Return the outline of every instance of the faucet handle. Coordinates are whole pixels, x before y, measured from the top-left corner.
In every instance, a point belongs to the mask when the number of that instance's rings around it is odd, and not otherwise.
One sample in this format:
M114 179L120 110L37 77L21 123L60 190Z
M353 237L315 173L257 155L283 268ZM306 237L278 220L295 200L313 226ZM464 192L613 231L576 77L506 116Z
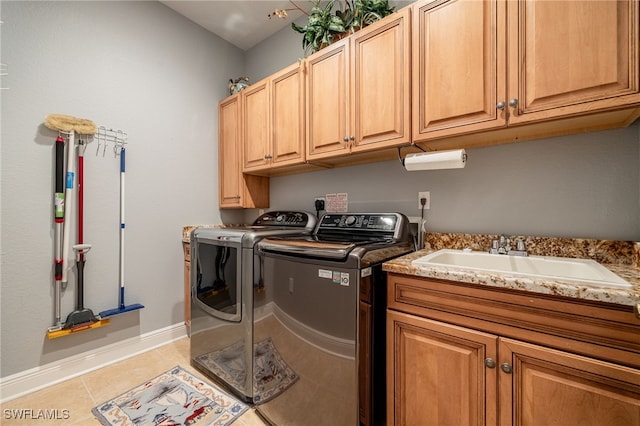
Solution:
M518 238L516 241L516 250L510 250L507 254L518 256L524 256L524 257L528 256L525 245L524 241L522 239Z

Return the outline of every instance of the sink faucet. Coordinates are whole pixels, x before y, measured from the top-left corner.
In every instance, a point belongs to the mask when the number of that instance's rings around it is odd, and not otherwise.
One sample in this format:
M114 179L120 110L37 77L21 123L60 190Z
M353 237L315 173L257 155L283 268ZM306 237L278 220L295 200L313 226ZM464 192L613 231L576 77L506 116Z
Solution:
M517 249L513 250L510 245L511 243L510 239L503 235L499 235L499 239L492 241L492 246L488 253L493 254L498 254L518 256L527 256L528 254L526 250L524 241L521 239L517 239L516 244L516 248Z

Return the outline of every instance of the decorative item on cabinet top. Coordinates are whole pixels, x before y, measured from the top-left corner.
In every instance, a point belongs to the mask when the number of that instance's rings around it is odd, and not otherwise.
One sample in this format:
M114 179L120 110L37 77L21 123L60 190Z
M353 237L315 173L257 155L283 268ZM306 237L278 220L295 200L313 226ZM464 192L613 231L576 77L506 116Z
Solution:
M249 78L247 77L240 77L234 80L232 79L229 80L229 94L232 95L237 93L249 86Z
M301 27L292 22L292 29L297 32L303 34L302 45L306 54L314 53L321 49L394 12L396 8L389 5L387 0L348 0L344 2L344 9L333 11L335 1L331 0L322 7L321 0L314 0L314 5L308 15L309 17L307 24Z

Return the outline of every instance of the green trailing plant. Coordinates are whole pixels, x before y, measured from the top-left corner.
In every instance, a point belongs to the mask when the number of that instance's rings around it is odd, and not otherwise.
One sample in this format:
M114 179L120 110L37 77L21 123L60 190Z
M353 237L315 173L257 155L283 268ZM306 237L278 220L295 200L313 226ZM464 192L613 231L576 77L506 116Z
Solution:
M317 51L321 48L332 43L335 36L346 31L343 20L337 15L333 13L334 0L329 1L324 7L320 5L321 0L314 0L314 5L309 13L308 21L306 25L301 27L292 22L292 29L297 32L303 34L302 46L305 53L313 53Z
M390 6L388 0L345 0L343 9L334 11L335 0L330 0L323 7L320 0L313 0L313 6L310 12L307 24L301 27L292 22L292 29L303 35L302 43L305 54L313 53L339 39L346 33L353 33L362 28L385 17L394 12L395 8Z
M351 8L353 17L351 22L349 24L349 28L357 30L378 21L386 16L391 14L395 11L395 7L389 6L389 0L353 0L353 4Z

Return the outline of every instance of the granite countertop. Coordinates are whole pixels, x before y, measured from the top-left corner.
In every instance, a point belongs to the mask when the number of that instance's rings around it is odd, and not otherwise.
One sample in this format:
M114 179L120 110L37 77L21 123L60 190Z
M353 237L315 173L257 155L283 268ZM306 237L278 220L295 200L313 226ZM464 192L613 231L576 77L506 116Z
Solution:
M476 250L498 236L478 236L470 234L426 234L425 249L383 263L383 271L423 277L442 279L474 284L594 301L633 306L640 304L640 242L621 242L575 239L576 240L515 236L510 239L521 238L526 242L529 254L594 259L630 283L632 287L626 288L586 286L569 280L559 280L535 278L450 267L413 266L412 261L435 251L445 248L458 249L469 248Z

